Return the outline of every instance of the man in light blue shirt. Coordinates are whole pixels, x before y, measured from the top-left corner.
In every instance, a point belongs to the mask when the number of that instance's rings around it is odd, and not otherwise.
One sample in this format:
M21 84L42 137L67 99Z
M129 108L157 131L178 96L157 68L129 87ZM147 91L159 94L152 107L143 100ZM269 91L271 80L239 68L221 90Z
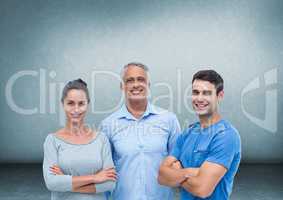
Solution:
M130 63L124 66L121 75L122 80L121 87L125 97L125 104L118 110L102 121L100 129L106 134L109 139L111 144L114 162L118 176L116 187L112 195L113 200L171 200L174 198L172 189L168 187L160 185L157 180L159 167L162 161L170 152L176 140L177 136L180 131L180 126L176 116L172 113L153 105L148 101L149 83L148 69L144 64L138 63Z
M218 103L222 100L224 95L223 86L223 80L221 76L213 70L202 70L193 75L192 86L192 105L200 121L193 124L179 136L171 154L165 159L160 168L159 175L159 182L164 185L175 187L181 186L181 200L228 200L232 190L233 180L240 164L241 154L241 141L238 131L227 121L222 119L218 111Z

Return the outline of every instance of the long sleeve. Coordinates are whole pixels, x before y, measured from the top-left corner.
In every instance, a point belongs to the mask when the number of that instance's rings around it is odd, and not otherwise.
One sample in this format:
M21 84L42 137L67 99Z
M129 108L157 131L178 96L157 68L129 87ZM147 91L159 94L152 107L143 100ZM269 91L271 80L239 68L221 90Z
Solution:
M168 149L168 153L170 154L176 141L178 136L180 135L181 131L180 125L178 120L175 114L174 115L173 113L172 118L169 124L170 124L170 134L167 147Z
M112 156L113 159L114 156L114 149L113 145L111 141L111 125L107 124L109 123L107 120L103 120L100 124L98 129L100 133L105 135L110 143L110 147Z
M46 139L44 143L44 151L43 170L43 174L46 186L47 186L48 190L53 191L61 192L65 192L72 191L72 176L68 175L56 175L52 174L49 170L49 166L50 167L55 164L58 164L58 159L56 145L53 136L49 134Z
M110 168L110 167L114 167L111 151L110 144L107 138L103 133L99 133L103 139L102 153L103 165L103 169ZM96 189L96 193L99 193L108 191L112 191L115 187L115 182L111 181L106 181L106 182L99 184L95 184Z

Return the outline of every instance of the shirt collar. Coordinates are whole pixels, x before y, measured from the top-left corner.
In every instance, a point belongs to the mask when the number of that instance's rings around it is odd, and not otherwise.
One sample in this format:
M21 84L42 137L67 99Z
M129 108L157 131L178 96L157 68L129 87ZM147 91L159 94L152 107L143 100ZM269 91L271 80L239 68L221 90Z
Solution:
M117 118L124 118L133 120L137 120L128 110L126 104L123 104L123 105L120 109L117 115ZM141 119L148 116L152 114L159 114L159 109L150 103L148 101L146 109L142 117L141 118Z
M225 130L227 127L226 122L225 124L225 120L221 119L221 120L215 123L210 126L205 128L201 128L200 122L198 122L192 125L190 128L198 131L206 132L210 133L212 129L213 131L211 132L215 133L221 132Z

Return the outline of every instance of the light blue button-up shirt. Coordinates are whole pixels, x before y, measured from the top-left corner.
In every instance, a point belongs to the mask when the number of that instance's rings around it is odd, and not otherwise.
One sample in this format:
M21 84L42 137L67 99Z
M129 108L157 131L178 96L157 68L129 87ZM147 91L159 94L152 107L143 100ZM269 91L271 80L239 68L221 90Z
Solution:
M159 167L162 161L170 152L180 132L180 126L175 114L172 113L148 103L147 108L143 115L140 119L137 119L129 113L125 105L101 122L100 130L106 134L110 141L114 162L118 176L116 187L113 193L113 200L173 200L173 192L171 188L165 186L159 185L157 180Z

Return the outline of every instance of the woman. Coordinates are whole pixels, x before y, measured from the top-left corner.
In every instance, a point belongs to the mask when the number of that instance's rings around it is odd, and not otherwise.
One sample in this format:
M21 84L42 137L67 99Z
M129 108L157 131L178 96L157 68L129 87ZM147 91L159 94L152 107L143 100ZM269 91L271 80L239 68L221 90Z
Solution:
M51 192L51 199L54 200L106 200L104 192L114 190L115 182L117 177L115 172L109 143L104 134L100 134L93 131L84 124L84 120L90 100L87 85L83 80L80 79L68 82L63 91L61 99L66 116L66 126L54 133L48 135L44 143L44 154L43 169L44 179L47 187Z

